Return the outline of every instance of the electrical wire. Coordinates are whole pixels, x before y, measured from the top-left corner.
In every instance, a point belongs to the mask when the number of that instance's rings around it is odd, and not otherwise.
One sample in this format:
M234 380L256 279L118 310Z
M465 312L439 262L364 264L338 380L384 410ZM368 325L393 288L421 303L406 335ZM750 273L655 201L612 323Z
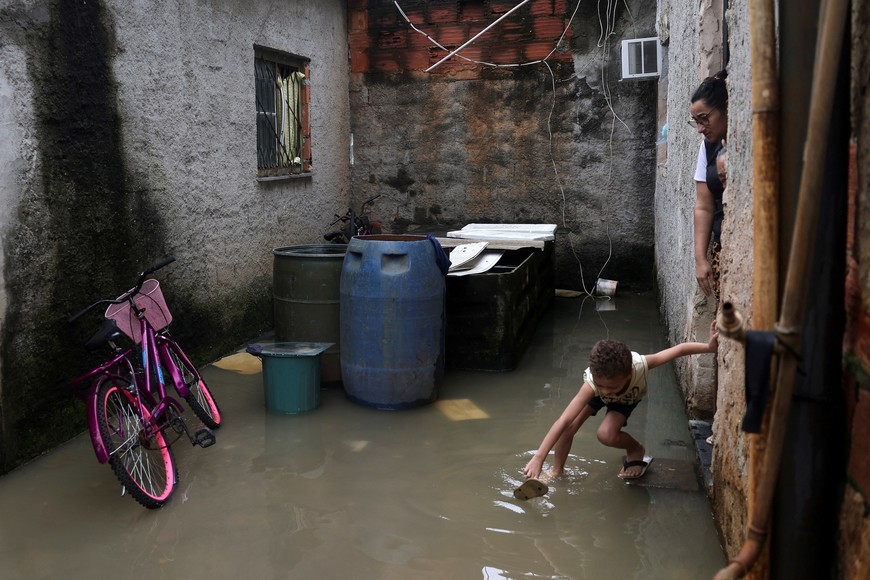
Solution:
M601 10L602 0L598 0L597 10L600 32L596 45L601 51L601 91L611 115L611 127L608 146L610 155L606 187L611 187L613 182L613 140L617 120L633 136L631 129L615 111L612 95L607 77L608 52L610 48L610 37L616 34L617 12L618 0L608 0L603 20ZM553 150L552 116L555 109L556 99L556 80L551 66L547 61L558 49L571 26L579 10L582 0L578 0L570 18L553 48L544 59L517 63L498 64L471 59L457 52L453 55L471 63L494 68L510 68L542 64L546 66L550 76L553 99L547 118L547 127L549 142L549 152L554 173L554 178L560 191L562 226L567 228L566 208L567 200L564 188L562 184ZM394 5L410 27L416 32L424 36L440 49L451 52L431 36L413 24L398 2L394 0ZM572 254L578 263L581 285L587 298L596 296L586 286L582 263L569 234L568 241ZM596 282L600 277L612 257L612 239L609 233L609 224L605 222L608 245L608 256L598 273ZM633 26L634 18L626 0L622 0ZM576 70L566 81L572 78L579 78ZM609 295L601 298L610 299Z

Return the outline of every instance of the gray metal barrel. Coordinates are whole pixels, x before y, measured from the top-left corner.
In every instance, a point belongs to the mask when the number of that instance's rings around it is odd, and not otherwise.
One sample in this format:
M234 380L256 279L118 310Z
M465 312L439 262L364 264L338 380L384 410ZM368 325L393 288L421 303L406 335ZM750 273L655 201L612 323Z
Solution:
M340 327L340 283L342 266L347 246L343 244L315 244L274 248L273 294L275 340L279 342L326 342L335 343L321 357L321 383L326 384L341 382L340 347L339 341Z

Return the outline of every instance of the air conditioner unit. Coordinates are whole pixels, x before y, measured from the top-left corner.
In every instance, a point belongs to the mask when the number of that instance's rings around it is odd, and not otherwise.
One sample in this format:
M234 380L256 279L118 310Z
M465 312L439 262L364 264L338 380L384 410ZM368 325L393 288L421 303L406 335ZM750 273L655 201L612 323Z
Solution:
M661 62L661 46L657 37L622 40L622 80L656 77L660 76Z

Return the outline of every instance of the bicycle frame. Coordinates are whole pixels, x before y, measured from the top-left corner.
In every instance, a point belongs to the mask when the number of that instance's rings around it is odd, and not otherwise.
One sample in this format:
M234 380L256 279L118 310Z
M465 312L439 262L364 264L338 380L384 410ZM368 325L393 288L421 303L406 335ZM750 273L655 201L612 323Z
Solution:
M205 448L215 444L214 430L222 425L220 409L202 377L167 331L172 319L157 280L145 280L148 275L175 261L174 256L166 256L141 272L135 286L117 298L98 300L68 318L70 324L101 305L108 304L102 326L84 345L88 351L108 346L113 354L105 362L67 383L84 402L90 439L98 462L109 465L122 486L122 495L128 492L143 508L152 509L161 508L177 488L178 472L172 446L184 434L192 445ZM186 399L192 412L203 424L190 429L182 415L185 410L179 400L167 394L167 383L170 379L178 395ZM138 344L132 348L117 345L116 339L125 336Z
M183 351L176 347L174 341L163 334L163 332L154 333L155 342L159 355L159 361L171 361L170 350L177 356L190 366L191 369L196 369ZM167 364L168 373L177 393L181 398L185 398L189 396L190 390L185 382L180 369L174 364ZM196 377L197 381L201 379L197 370Z
M170 407L178 413L183 413L183 408L179 402L166 394L165 382L158 356L158 343L160 352L167 357L170 347L167 341L160 341L144 316L138 314L141 325L141 343L142 370L141 380L132 365L133 349L127 349L85 374L68 382L69 386L75 388L87 381L91 381L83 398L86 406L86 415L91 441L98 461L103 464L107 463L111 454L97 427L97 377L101 375L110 379L119 378L132 385L136 385L137 393L138 414L143 420L148 437L163 428L157 425ZM169 365L169 372L174 385L180 396L186 397L189 392L175 365ZM152 371L156 377L156 394L152 387ZM143 407L143 400L151 407L150 412ZM183 353L176 350L176 354L187 360ZM121 371L122 360L127 366ZM141 382L144 378L144 389Z
M141 340L142 366L145 382L145 392L139 394L151 400L154 405L151 411L151 415L146 423L148 429L158 429L158 422L166 412L169 407L173 408L179 414L183 412L183 408L179 402L166 394L165 383L158 353L154 329L140 310L135 309L141 325ZM160 400L155 400L151 380L151 369L152 363L156 371L157 385L157 394ZM145 415L140 408L140 414L144 419ZM175 370L173 365L169 365L169 368ZM149 431L147 435L151 435L154 431ZM176 389L179 383L174 382Z

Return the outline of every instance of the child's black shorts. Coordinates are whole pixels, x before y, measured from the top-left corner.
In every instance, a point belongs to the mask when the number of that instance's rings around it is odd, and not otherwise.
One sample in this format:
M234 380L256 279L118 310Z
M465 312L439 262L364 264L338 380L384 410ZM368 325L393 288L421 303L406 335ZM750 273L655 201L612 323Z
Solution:
M625 416L627 426L627 419L640 402L632 404L605 403L600 397L596 396L590 400L588 404L595 411L591 414L595 416L600 409L606 406L607 408L607 412L616 411Z

